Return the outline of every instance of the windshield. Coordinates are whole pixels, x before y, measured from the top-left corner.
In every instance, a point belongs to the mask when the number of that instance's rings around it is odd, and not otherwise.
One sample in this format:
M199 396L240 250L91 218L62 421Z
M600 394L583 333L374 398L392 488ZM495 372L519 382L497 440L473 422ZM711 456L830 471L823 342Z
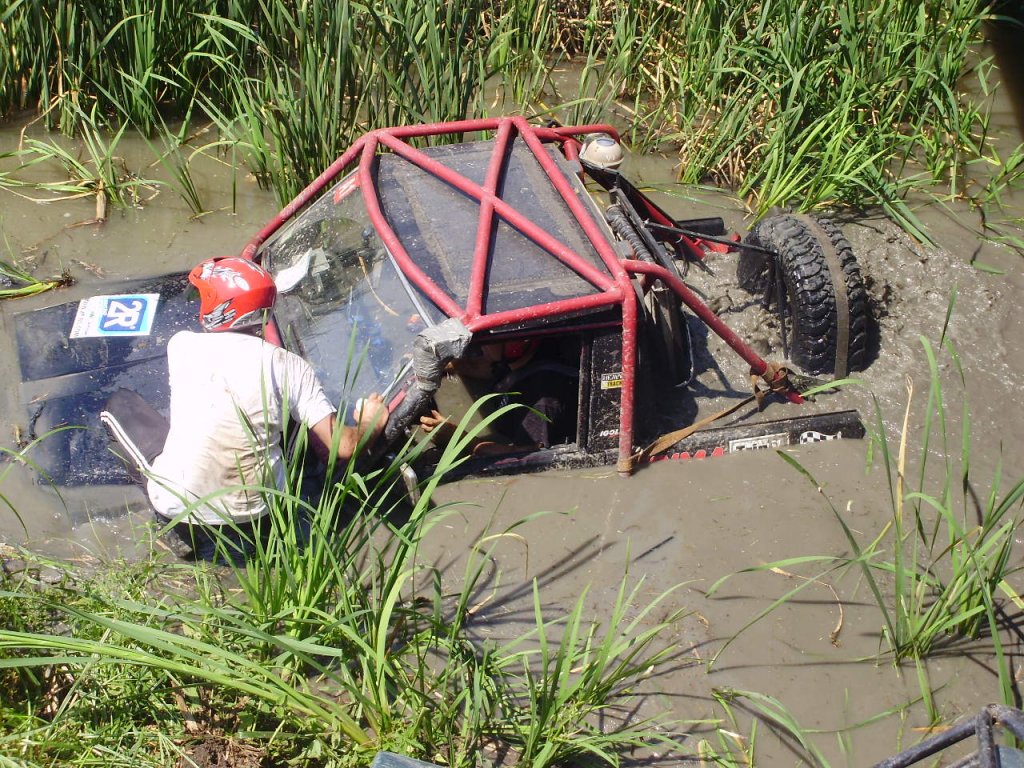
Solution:
M274 234L261 248L256 257L273 274L279 293L274 312L285 346L308 360L315 369L333 402L348 401L375 391L388 395L409 369L414 338L430 319L398 270L370 222L359 194L357 177L353 174L342 180L302 214Z

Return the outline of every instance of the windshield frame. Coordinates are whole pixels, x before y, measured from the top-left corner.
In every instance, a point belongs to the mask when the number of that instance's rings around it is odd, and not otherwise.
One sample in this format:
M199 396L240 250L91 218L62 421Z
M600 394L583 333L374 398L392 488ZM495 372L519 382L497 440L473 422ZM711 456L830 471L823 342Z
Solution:
M355 170L289 220L261 245L255 256L273 275L280 288L273 316L280 345L311 362L331 400L337 402L376 392L391 398L411 373L411 353L417 333L443 316L419 296L376 231L360 195L353 194L362 186ZM386 299L377 293L386 289Z

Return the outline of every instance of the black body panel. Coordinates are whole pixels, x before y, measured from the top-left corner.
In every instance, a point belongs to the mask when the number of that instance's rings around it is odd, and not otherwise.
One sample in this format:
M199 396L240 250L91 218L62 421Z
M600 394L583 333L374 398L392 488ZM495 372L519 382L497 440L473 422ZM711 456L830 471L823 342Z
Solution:
M27 410L27 420L21 430L23 442L45 436L29 455L49 482L62 486L128 483L128 475L109 449L106 433L99 421L99 413L112 393L121 388L137 392L164 414L170 401L167 379L166 346L171 336L179 330L198 330L197 304L189 299L192 292L184 274L160 278L110 285L107 294L155 294L159 295L149 334L72 338L72 330L82 302L77 301L16 315L14 320L22 377L20 397Z

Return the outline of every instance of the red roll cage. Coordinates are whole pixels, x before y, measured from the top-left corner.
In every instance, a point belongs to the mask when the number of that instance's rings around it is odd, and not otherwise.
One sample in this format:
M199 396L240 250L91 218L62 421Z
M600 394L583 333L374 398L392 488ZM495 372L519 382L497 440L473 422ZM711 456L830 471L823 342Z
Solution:
M251 239L240 254L250 259L270 236L356 163L364 205L378 234L407 279L449 317L456 318L474 333L576 312L619 306L622 319L622 380L617 469L628 473L632 466L638 313L637 298L631 282L634 275L646 275L661 281L751 366L751 372L796 403L802 398L787 382L784 371L769 365L720 320L678 277L660 265L634 259L622 260L543 145L557 142L567 160L577 160L582 137L599 132L619 138L614 128L601 124L567 127L534 127L521 117L506 117L378 129L363 135ZM427 275L411 257L382 212L372 173L374 157L383 151L392 152L475 200L480 206L466 306L459 305ZM596 292L518 309L490 312L484 310L492 236L500 218L593 286ZM519 136L530 150L609 271L605 273L507 203L498 193L509 143ZM428 156L408 142L416 138L478 132L493 132L493 147L483 184L479 184ZM675 225L653 204L641 213L657 224ZM693 253L701 253L701 241L678 235L684 248Z

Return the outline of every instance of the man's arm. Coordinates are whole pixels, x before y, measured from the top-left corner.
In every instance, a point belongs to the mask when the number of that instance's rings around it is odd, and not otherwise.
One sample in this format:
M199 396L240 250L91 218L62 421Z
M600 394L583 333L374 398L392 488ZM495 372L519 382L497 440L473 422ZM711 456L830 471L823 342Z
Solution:
M450 419L445 417L436 409L420 417L420 428L432 441L437 447L442 448L448 444L454 435L456 428ZM507 454L535 450L542 446L536 444L516 445L511 442L501 442L477 436L471 443L469 447L470 456L499 456Z
M343 425L337 448L337 457L339 461L346 462L351 458L363 436L368 434L370 444L381 434L388 420L388 411L380 394L374 393L358 401L352 415L357 424L353 427ZM336 414L332 414L315 423L310 429L312 447L324 464L329 463L331 447L333 443Z

